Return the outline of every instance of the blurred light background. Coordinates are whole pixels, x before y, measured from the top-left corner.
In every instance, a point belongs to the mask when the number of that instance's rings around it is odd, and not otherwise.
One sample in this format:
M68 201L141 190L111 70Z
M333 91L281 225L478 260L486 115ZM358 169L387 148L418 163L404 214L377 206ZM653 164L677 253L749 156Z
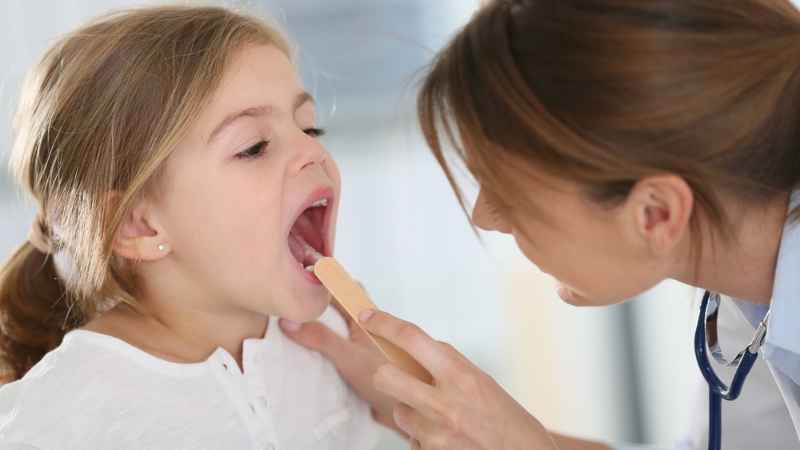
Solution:
M482 245L475 237L433 158L428 153L416 125L413 110L417 83L431 57L477 8L478 0L256 0L227 4L271 17L287 30L298 46L299 62L307 87L318 100L322 125L329 130L324 142L339 163L343 176L343 201L339 219L338 256L367 286L380 307L419 324L437 339L448 340L494 377L549 427L579 436L614 441L670 443L682 438L692 413L693 395L701 395L693 387L697 377L690 342L693 317L693 289L670 282L624 305L601 309L579 309L563 304L556 296L553 282L522 257L510 239L489 234ZM0 147L4 160L11 143L11 117L24 73L56 36L109 9L144 4L125 0L5 0L0 6ZM16 192L4 170L0 178L0 254L4 259L25 237L35 211ZM399 440L387 434L381 449L407 448Z

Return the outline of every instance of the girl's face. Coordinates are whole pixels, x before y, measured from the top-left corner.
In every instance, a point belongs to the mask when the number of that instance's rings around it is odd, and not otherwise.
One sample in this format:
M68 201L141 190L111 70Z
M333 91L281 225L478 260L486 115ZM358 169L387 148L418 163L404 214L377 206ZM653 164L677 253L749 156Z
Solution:
M612 207L589 200L581 188L573 183L541 175L548 187L533 183L526 190L528 200L547 215L546 220L523 211L498 210L482 189L473 212L473 222L480 228L512 235L523 254L543 271L555 277L560 283L559 295L565 302L578 306L595 306L613 304L631 298L673 276L687 258L689 246L687 226L692 207L692 195L688 187L680 178L669 176L652 177L638 182L625 201Z
M304 269L313 263L304 250L306 243L325 256L333 253L340 183L338 168L318 140L313 99L304 91L294 66L280 50L270 45L244 47L232 59L220 84L176 150L168 160L156 203L160 222L168 239L176 277L190 289L189 293L223 310L232 306L245 311L280 316L299 321L314 319L326 308L330 297L315 277Z

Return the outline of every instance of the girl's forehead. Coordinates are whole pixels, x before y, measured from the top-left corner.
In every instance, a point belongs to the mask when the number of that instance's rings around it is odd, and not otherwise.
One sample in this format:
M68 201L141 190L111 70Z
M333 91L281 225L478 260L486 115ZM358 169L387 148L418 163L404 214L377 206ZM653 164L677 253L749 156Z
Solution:
M298 73L294 65L282 51L271 45L250 45L237 51L230 59L218 86L210 95L208 101L197 119L196 126L209 130L215 129L233 115L251 112L266 116L275 113L292 113L301 106L305 112L310 107L305 103L310 103L313 109L313 98L298 104L298 97L306 95Z
M292 95L298 90L302 90L302 84L296 67L282 51L272 45L249 45L235 52L228 62L219 85L212 97L212 102L217 98L224 100L228 98L242 100L252 98L252 95L267 96L273 98L277 104L282 99L291 101Z

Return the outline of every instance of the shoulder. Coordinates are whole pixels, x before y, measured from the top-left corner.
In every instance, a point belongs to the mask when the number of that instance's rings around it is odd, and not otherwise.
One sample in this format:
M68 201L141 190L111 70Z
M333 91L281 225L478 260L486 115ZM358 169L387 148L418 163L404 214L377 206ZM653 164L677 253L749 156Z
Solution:
M22 379L0 386L0 435L4 446L6 442L24 442L48 448L55 444L57 448L63 448L56 441L50 443L47 439L64 439L72 435L101 432L102 425L92 421L113 404L109 396L124 396L122 391L118 391L119 385L110 381L118 379L113 375L130 370L130 364L123 355L101 345L95 345L89 340L71 334L66 337L60 346L44 356Z
M53 421L52 416L56 409L66 416L70 412L63 410L70 407L68 402L61 401L66 391L75 387L64 376L72 379L73 375L67 366L73 366L77 359L64 349L64 344L44 356L22 379L0 386L0 434L3 438L3 446L8 442L29 442L37 433L41 432L44 424Z
M63 343L59 347L48 353L20 379L0 387L0 415L6 419L11 414L18 418L21 407L27 408L40 405L41 402L34 402L41 397L46 398L61 390L58 385L69 384L68 380L63 377L72 378L79 375L73 369L80 369L79 356L74 349L68 349L68 345ZM0 426L7 424L8 420L0 420Z

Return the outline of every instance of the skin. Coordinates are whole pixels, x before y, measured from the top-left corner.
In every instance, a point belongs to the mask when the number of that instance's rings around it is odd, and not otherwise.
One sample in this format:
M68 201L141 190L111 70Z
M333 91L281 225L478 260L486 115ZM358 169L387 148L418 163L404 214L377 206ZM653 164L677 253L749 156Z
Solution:
M157 356L176 362L202 362L220 346L241 363L242 340L263 337L271 314L303 322L317 318L329 304L329 295L322 286L309 280L289 250L287 238L297 216L311 195L325 190L330 198L331 225L326 235L331 251L333 247L340 183L339 170L316 137L313 99L306 95L294 66L280 50L269 45L248 46L236 52L219 85L168 161L149 195L136 204L119 230L114 243L114 254L137 262L139 311L122 304L89 323L85 329L118 337ZM225 119L250 110L218 129ZM269 141L265 147L256 144Z
M731 196L723 196L723 208L734 218L732 239L726 239L713 227L705 227L710 235L704 237L699 262L691 252L693 238L688 219L697 213L692 191L682 178L667 174L641 179L623 202L612 207L591 202L574 182L539 173L536 179L548 178L548 183L531 183L528 199L549 214L547 222L518 211L498 211L481 191L471 218L480 229L511 234L525 257L560 281L559 296L572 305L601 306L615 304L640 293L668 278L764 305L770 301L778 251L789 200L788 192L754 206ZM433 339L417 326L380 311L368 311L359 319L366 329L393 342L410 353L432 373L436 382L431 386L384 362L360 365L347 355L367 351L355 342L341 339L319 324L281 323L298 343L324 353L364 395L379 415L393 417L389 424L410 437L412 448L431 449L560 449L589 450L609 449L608 445L551 434L492 379L451 346ZM371 386L365 381L372 372Z

